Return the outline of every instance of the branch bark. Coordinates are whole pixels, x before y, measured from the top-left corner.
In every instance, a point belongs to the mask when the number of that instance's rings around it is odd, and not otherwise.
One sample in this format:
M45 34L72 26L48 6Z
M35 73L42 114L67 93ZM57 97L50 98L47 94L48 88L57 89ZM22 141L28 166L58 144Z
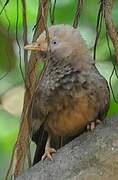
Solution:
M53 180L87 180L91 179L92 180L117 180L118 178L118 116L115 117L110 119L107 119L104 124L99 125L93 132L86 132L81 135L65 146L59 150L57 152L54 156L54 160L52 161L45 160L44 162L40 162L33 167L28 170L21 176L15 179L18 180Z

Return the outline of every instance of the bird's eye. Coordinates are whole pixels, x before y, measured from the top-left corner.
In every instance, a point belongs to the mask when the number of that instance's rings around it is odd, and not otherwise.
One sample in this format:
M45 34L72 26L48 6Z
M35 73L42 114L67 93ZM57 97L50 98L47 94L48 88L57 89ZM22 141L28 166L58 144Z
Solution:
M56 42L55 40L53 43L54 45L58 43Z
M52 44L55 45L59 44L58 43L58 41L56 40L52 40Z

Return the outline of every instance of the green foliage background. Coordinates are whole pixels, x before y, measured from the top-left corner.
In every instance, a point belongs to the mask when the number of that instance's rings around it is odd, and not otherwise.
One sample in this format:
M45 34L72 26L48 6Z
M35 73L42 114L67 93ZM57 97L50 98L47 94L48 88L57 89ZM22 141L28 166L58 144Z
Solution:
M19 63L18 48L15 38L16 18L17 18L16 13L16 0L11 0L6 7L7 17L4 11L0 17L0 78L5 72L9 71L9 73L4 79L0 80L0 99L1 103L0 110L0 180L2 180L7 170L13 146L15 142L19 127L20 117L16 115L11 114L5 110L5 109L2 105L2 97L5 96L6 92L15 86L22 85L23 83L19 67ZM93 56L93 48L95 37L95 30L98 10L99 8L99 0L85 0L84 7L81 16L79 24L79 28L88 45L91 50ZM110 57L105 34L106 32L104 22L103 24L100 39L98 43L97 52L97 61L96 63L101 73L105 76L107 80L109 80L113 67L111 62L115 60L115 58L112 44L110 43L111 48L112 52L112 57ZM57 3L55 13L55 24L63 23L66 24L72 24L77 4L77 0L57 0ZM28 31L29 42L31 41L33 32L32 29L35 23L36 16L38 5L38 0L32 1L33 0L28 0L27 3ZM19 36L19 40L21 43L22 50L23 49L22 42L22 10L21 3L19 0L19 20L18 24ZM114 100L111 94L111 104L108 116L112 116L118 112L118 105L114 101ZM117 19L118 15L118 1L115 0L113 10L113 19L115 23L117 30L118 28L118 23ZM112 86L117 100L118 98L118 80L115 75L112 78ZM2 5L5 3L5 0L0 1L0 5ZM10 28L8 33L9 22L8 23L8 17L10 22ZM0 9L3 7L1 6ZM19 94L20 97L20 91ZM19 104L19 102L16 103Z

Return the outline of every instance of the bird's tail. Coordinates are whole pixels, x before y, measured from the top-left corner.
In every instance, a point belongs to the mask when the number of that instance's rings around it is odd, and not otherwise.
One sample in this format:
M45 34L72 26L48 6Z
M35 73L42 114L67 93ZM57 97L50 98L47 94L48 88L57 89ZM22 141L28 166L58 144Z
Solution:
M33 165L34 165L40 161L45 151L45 147L48 135L49 134L45 131L43 125L35 134L32 138L32 139L36 144L36 148L34 156Z

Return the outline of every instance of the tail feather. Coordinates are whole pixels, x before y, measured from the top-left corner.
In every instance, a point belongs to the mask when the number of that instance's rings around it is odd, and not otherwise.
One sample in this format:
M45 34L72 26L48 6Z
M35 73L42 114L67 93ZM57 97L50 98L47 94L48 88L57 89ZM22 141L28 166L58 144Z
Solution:
M42 132L42 138L40 139L39 137L36 145L36 148L34 156L33 165L34 165L40 161L45 151L45 147L48 135L46 131L44 132Z
M38 131L33 134L32 139L36 144L36 148L34 156L33 165L34 165L40 161L42 156L43 155L45 151L45 147L48 135L48 134L44 129L44 125L42 125Z

